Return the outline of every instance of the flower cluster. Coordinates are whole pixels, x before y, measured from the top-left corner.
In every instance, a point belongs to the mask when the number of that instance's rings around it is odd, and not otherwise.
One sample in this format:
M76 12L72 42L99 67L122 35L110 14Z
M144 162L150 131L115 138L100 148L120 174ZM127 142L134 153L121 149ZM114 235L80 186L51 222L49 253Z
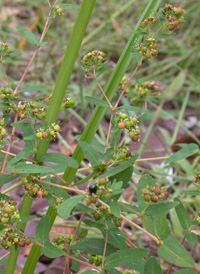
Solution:
M163 13L165 17L168 26L168 30L171 31L172 31L178 27L184 20L183 14L185 13L185 10L180 7L175 7L172 5L168 4L167 3L163 9Z
M121 79L118 89L118 91L122 92L127 84L128 82L127 77L125 76ZM126 94L130 93L129 92L129 88L126 88L125 93Z
M158 202L159 199L167 199L169 197L169 193L166 191L165 190L163 187L161 189L159 186L151 187L147 186L149 187L142 189L143 199L147 202L151 201L155 203Z
M40 197L46 197L48 196L48 192L38 183L37 178L38 177L31 176L27 176L29 177L24 177L21 179L25 185L25 193L33 198Z
M60 6L55 6L53 14L53 17L57 16L56 15L60 16L63 15L64 11L64 9L59 7Z
M114 159L117 161L128 160L131 156L131 152L129 146L131 144L125 144L117 148L114 155Z
M46 116L45 108L44 106L40 107L37 102L31 102L30 100L30 102L23 104L19 104L16 109L19 113L19 115L20 119L31 118L35 118L41 120L45 118Z
M194 177L192 181L196 183L200 184L200 172L195 171L195 179Z
M148 17L148 18L144 20L144 21L140 23L140 27L143 28L148 27L154 25L157 21L158 20L154 17Z
M0 140L3 140L3 137L7 135L7 130L3 127L5 123L4 120L0 120Z
M17 221L20 220L20 215L17 209L16 208L16 202L12 200L7 200L1 199L0 202L0 222L4 224L12 224Z
M55 204L55 209L59 208L58 207L58 205L60 205L64 200L65 199L61 197L59 198L54 196L55 202L56 206Z
M1 92L1 96L0 94L1 99L7 103L9 102L9 100L15 99L15 97L13 93L12 89L11 89L8 87L4 88L6 87L1 87L0 92Z
M93 51L88 53L83 57L82 62L81 62L84 69L86 73L86 77L91 76L96 72L96 70L102 67L103 63L105 60L105 53L101 51L95 50Z
M137 47L137 50L142 53L141 54L145 56L146 59L150 59L153 56L157 56L158 54L157 48L158 46L156 39L150 36L151 37L146 37L145 42L140 43Z
M122 218L120 217L115 217L112 213L110 209L110 208L105 207L101 205L97 208L96 208L95 212L92 213L94 220L97 221L104 219L108 219L113 222L114 225L118 227L121 227L122 222Z
M134 97L131 99L134 104L138 104L146 100L148 96L149 97L158 98L159 96L159 91L158 93L159 88L155 81L149 82L151 81L147 81L140 84L137 83L135 86L134 91Z
M0 56L1 56L5 55L11 51L9 45L6 43L0 43Z
M92 264L93 264L98 267L99 266L102 264L102 256L100 255L88 254L89 259L89 263Z
M51 124L46 130L42 128L38 129L37 133L36 134L37 137L42 140L42 139L46 139L50 137L53 137L55 140L56 136L56 133L60 131L61 130L59 125L57 124Z
M61 250L66 251L67 247L68 246L69 246L72 240L73 236L71 233L70 235L62 236L55 237L53 240L53 244Z
M2 247L7 250L8 249L13 245L18 245L20 247L24 247L26 245L30 245L31 241L30 239L27 239L27 237L23 235L19 235L19 234L15 228L6 228L0 238L0 248Z
M118 128L122 130L125 129L127 129L129 132L129 136L133 142L137 142L138 141L141 134L141 132L137 124L138 122L137 118L131 117L130 117L125 113L116 113L116 119L118 124Z

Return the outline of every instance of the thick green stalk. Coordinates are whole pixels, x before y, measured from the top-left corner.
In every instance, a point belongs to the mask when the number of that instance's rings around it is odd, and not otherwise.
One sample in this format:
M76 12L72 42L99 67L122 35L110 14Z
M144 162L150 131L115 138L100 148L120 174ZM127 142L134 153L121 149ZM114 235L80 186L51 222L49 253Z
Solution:
M80 10L73 29L63 61L61 66L55 86L46 117L48 124L50 124L56 121L62 102L66 92L67 86L69 82L71 74L73 70L84 35L96 0L83 0ZM34 245L32 248L23 270L22 274L28 274L26 273L32 274L37 264L41 251L41 247ZM48 141L41 141L38 147L37 158L39 159L47 151L49 143ZM50 206L46 214L50 216L50 227L52 226L54 221L56 217L56 213L51 206ZM11 274L12 272L8 273Z
M16 246L12 246L11 249L7 265L6 272L8 274L12 274L14 271L18 255L20 249L18 245ZM25 217L29 216L30 211L33 199L30 197L26 195L24 195L24 200L23 198L22 204L20 209L20 213L21 217ZM17 229L24 231L26 224L27 223L21 223L17 225Z
M147 5L134 30L122 53L118 62L107 84L105 89L107 97L111 100L115 93L122 77L125 75L126 70L132 59L131 51L133 46L136 46L141 40L140 36L136 32L138 29L140 23L146 18L151 15L153 15L159 6L162 0L150 0ZM105 111L104 107L96 107L92 114L90 119L82 135L81 140L90 143L95 134L104 115ZM28 258L24 268L22 274L28 274L26 273L32 274L36 265L38 259L42 248L34 245ZM73 182L72 181L76 173L77 169L71 168L67 168L63 177L63 178L69 182ZM82 160L84 155L79 145L77 147L72 157L80 164ZM46 144L41 142L41 146L43 146L42 153L46 152ZM53 107L50 104L48 113L54 111ZM47 212L51 217L51 212L52 208L50 207ZM53 101L53 97L56 101L58 94L52 97L51 101ZM30 255L34 255L36 259L33 264L33 259ZM52 117L56 119L52 112ZM67 63L66 61L66 65L70 65ZM65 75L62 76L66 77ZM56 86L55 89L56 92Z
M70 38L62 63L56 82L51 100L49 106L46 117L48 124L55 122L58 116L63 99L65 95L66 91L74 66L86 29L96 0L83 0L79 13L72 32ZM46 152L49 144L46 140L40 142L38 149L38 158Z

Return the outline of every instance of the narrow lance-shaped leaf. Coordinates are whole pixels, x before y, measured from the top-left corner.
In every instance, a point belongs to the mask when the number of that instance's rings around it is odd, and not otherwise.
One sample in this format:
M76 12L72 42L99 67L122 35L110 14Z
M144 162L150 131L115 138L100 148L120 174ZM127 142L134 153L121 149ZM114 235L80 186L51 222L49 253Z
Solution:
M118 267L116 266L126 265L131 262L137 261L139 259L143 258L148 255L148 251L144 249L138 248L132 249L126 248L128 249L120 250L110 255L106 260L105 264L105 268L108 269L112 267Z
M49 216L47 215L43 217L42 218L38 224L36 230L36 236L39 242L43 244L48 241L49 241L49 235L50 227Z
M25 28L21 26L18 26L16 27L17 29L27 40L33 44L37 45L39 42L39 40L37 36L32 33L32 32Z
M197 272L195 270L191 269L184 269L180 270L174 273L175 274L197 274Z
M42 248L42 252L46 257L51 258L55 258L59 257L63 255L65 255L65 251L63 251L59 249L51 243L47 241L47 242L44 243L44 247Z
M184 146L178 151L173 154L166 160L165 161L166 165L167 164L181 160L186 158L194 154L195 153L199 152L199 146L196 144L184 144Z
M175 202L161 203L157 204L153 204L149 206L145 212L145 215L151 216L164 213L177 206L178 204L179 206L179 201L177 201Z
M175 210L178 217L180 223L182 227L182 228L187 230L189 226L189 217L186 210L183 205L181 201L179 199L175 198L174 200L179 202L179 205L175 207Z
M144 270L144 274L163 274L162 270L160 265L155 257L149 257L145 264Z
M184 267L192 267L194 266L194 262L191 256L186 250L174 236L170 235L164 242L163 246L161 246L158 250L158 255L162 258L169 263L173 264L177 266Z
M80 201L84 196L85 195L76 195L78 196L71 197L67 199L62 203L58 206L58 212L61 217L65 219L66 219L70 216L71 212L71 211Z
M84 153L87 157L92 166L97 165L99 164L98 160L100 156L94 149L92 145L90 145L86 142L79 142L79 144Z

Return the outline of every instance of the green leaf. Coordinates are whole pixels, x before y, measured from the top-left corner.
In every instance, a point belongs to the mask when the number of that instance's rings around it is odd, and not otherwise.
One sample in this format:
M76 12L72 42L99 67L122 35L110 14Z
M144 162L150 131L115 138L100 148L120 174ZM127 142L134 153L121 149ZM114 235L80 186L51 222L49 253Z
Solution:
M174 273L175 274L197 274L197 272L195 270L191 269L184 269L180 270Z
M123 171L127 169L128 167L132 166L136 159L137 159L138 155L136 155L134 156L128 160L122 163L115 167L109 168L107 172L97 178L109 177L113 176L113 178L117 178L114 175L118 174ZM122 175L121 173L120 176ZM119 180L122 181L124 180Z
M33 215L31 215L33 216L23 217L18 221L15 222L17 223L27 223L29 221L37 218L37 216Z
M184 233L188 242L191 247L194 247L197 242L198 238L196 234L192 232L186 231Z
M0 107L2 108L6 108L11 107L7 104L2 102L0 102Z
M186 72L185 70L182 70L173 80L167 88L166 90L165 88L165 98L167 98L169 100L173 99L175 95L179 92L184 84L185 80Z
M65 10L76 10L80 9L80 5L68 4L58 4L58 7L63 8Z
M104 230L106 228L104 224L99 224L101 223L94 222L90 220L83 220L83 221L87 226L92 227L99 228L97 229Z
M144 270L144 274L163 274L161 267L156 258L152 256L153 257L149 257L145 264Z
M38 224L36 228L36 235L37 239L40 243L44 244L44 243L49 241L49 237L50 227L49 215L46 215L43 217L42 218Z
M92 166L97 165L99 164L98 160L100 156L94 149L93 146L85 142L81 142L83 141L79 142L79 144L82 150L87 157Z
M181 160L186 158L194 154L195 153L199 152L199 146L196 144L190 143L192 144L184 144L183 148L182 148L178 151L173 154L167 159L165 161L166 165L167 164Z
M177 206L179 203L177 200L176 202L172 202L164 203L163 202L156 204L151 204L147 209L145 212L145 215L150 216L152 216L164 213Z
M36 151L28 148L25 148L17 154L16 157L13 158L10 162L12 165L25 158L29 156L34 155Z
M161 215L156 215L154 218L154 222L156 234L162 239L166 239L170 234L170 231L169 222L166 216L166 214L159 214Z
M45 85L35 85L33 86L29 86L22 88L17 92L19 93L26 92L30 92L41 91L50 89L50 87Z
M110 208L110 209L113 215L117 217L120 217L120 213L121 213L119 205L118 206L117 200L112 200L109 202Z
M17 26L16 28L22 35L23 36L30 42L35 45L37 45L39 42L39 40L37 36L32 33L32 32L25 28L21 26Z
M195 190L197 191L193 190L183 190L183 192L184 194L193 195L195 196L200 195L200 190Z
M181 201L179 199L175 198L174 201L178 201L179 203L178 207L177 205L175 209L175 210L180 223L182 227L182 228L187 230L189 227L189 222L190 220L186 210L183 205Z
M144 201L142 193L142 189L148 187L146 186L154 187L155 185L155 183L151 176L147 174L146 174L142 176L139 181L137 189L137 197L138 201Z
M103 255L104 248L105 242L105 240L104 239L86 238L77 243L77 244L69 246L70 249L75 250L85 251L86 252L98 255ZM109 243L107 246L106 252L106 256L108 256L114 252L115 252L115 250Z
M90 271L86 271L80 273L82 274L97 274L99 272L88 270ZM100 273L98 274L105 274L102 272ZM119 273L121 273L120 271Z
M77 273L77 271L78 271L80 266L80 262L73 260L72 261L72 268L75 273ZM75 256L74 254L74 258L79 259L80 261L81 257L80 254L76 254Z
M0 175L0 185L3 185L14 180L14 179L18 177L18 176L4 175Z
M6 55L2 57L3 60L11 58L18 56L21 52L21 50L19 50L9 53L6 54Z
M53 170L52 169L51 167L43 166L33 164L29 164L21 163L22 162L18 163L15 167L15 172L18 173L23 173L21 174L28 173L41 173L39 174L45 173L49 173Z
M136 261L148 255L148 250L146 250L141 248L129 249L131 248L127 248L123 250L120 250L112 254L106 259L105 264L105 268L108 269L112 267L115 267L123 265L127 265L128 263Z
M101 99L93 97L87 96L83 97L90 103L100 106L105 107L109 107L108 103L105 101Z
M119 230L117 231L118 230L114 231L116 230L110 230L109 233L108 238L108 242L112 244L116 247L120 249L125 249L127 246L127 244L126 244L124 239L123 239Z
M78 196L74 196L67 199L62 203L59 205L57 210L59 214L63 219L67 219L70 215L72 210L77 204L82 198L83 200L84 195L76 195Z
M158 255L162 258L167 262L174 265L182 267L192 267L194 266L194 262L191 256L186 250L174 236L170 235L164 242L163 246L161 246L158 250Z
M94 209L90 208L89 207L84 205L80 203L78 203L75 208L77 210L83 212L83 211L88 212L94 212Z
M132 47L132 54L133 58L136 63L140 63L139 62L141 58L141 53L134 47Z
M111 182L112 181L115 179L118 182L122 181L123 182L122 189L126 189L124 188L128 185L128 181L129 183L131 176L132 178L133 171L133 167L131 166L113 176L112 178L112 176L109 178Z
M72 167L77 168L78 168L78 163L73 158L63 154L59 153L47 153L43 155L39 160L41 162L49 162L54 163L61 164Z
M46 257L51 258L55 258L65 255L65 252L59 249L52 244L48 241L49 242L45 242L44 246L41 251Z
M11 125L12 127L23 128L27 128L25 127L30 128L30 123L24 122L19 122L17 123L12 123Z
M113 268L111 269L107 269L107 272L110 274L120 274L122 273L117 270ZM82 273L81 272L81 274L82 274Z

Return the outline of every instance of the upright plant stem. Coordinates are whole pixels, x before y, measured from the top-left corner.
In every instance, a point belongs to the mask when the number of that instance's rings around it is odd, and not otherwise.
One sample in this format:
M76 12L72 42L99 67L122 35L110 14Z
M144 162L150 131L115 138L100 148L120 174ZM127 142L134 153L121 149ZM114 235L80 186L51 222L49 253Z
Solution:
M8 274L12 274L14 271L18 255L20 249L18 245L16 246L12 246L11 249L7 264L6 273ZM28 217L31 207L33 199L30 197L26 195L24 195L24 200L23 198L22 204L20 210L21 219L23 217ZM26 224L27 223L21 223L17 225L17 229L24 231Z
M65 55L58 76L53 93L47 113L46 118L48 125L56 121L60 109L70 78L72 72L74 67L75 62L77 58L86 29L96 0L83 0L80 9L79 13L72 32ZM26 263L22 272L22 274L28 274L26 273L32 274L37 264L41 251L41 247L34 245L32 248ZM49 144L49 142L45 141L41 141L38 147L38 151L37 155L38 159L46 152ZM50 206L47 213L50 217L50 226L52 226L56 216L55 210Z

